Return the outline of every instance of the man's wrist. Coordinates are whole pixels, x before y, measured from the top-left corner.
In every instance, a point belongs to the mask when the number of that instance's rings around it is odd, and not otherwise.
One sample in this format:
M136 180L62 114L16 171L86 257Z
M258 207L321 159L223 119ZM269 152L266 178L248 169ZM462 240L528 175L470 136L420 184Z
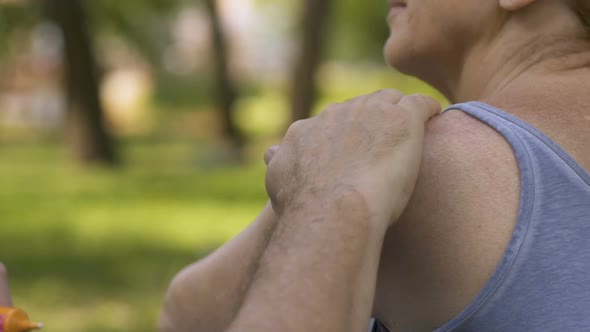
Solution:
M300 326L299 330L308 330L312 326L322 330L343 331L348 324L345 320L358 313L351 309L361 303L368 308L373 303L369 296L362 295L373 293L374 274L378 263L385 231L381 224L373 223L367 203L361 193L354 190L339 190L338 192L320 196L313 194L296 197L280 211L277 227L261 260L255 277L250 285L246 299L228 331L240 331L247 330L270 331L277 326ZM334 318L327 320L314 314L329 306L333 312L323 315ZM275 312L273 319L261 319L269 312ZM298 317L309 317L302 322Z
M320 221L323 222L334 222L341 223L343 227L362 227L367 229L371 233L379 235L384 235L387 230L387 222L384 221L370 210L369 205L364 196L358 191L351 187L343 187L329 194L320 195L311 192L305 193L294 199L281 211L280 220L288 219L300 222Z

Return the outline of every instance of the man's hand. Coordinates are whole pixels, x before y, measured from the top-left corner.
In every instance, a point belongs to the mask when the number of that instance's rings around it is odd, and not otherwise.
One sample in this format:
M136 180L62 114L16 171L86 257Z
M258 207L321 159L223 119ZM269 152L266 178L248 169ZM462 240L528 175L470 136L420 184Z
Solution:
M416 180L421 158L425 122L440 111L440 106L431 98L416 95L404 97L400 92L387 90L331 106L317 117L298 122L291 126L281 145L268 150L264 158L268 165L266 184L273 208L279 219L237 316L226 332L243 331L349 331L354 332L366 330L374 301L375 285L382 245L387 227L399 217L411 195Z
M8 286L7 277L7 272L5 267L1 262L0 264L0 307L8 307L12 306L12 302Z
M354 192L368 208L372 221L386 228L399 217L411 195L416 181L421 159L425 122L440 112L440 105L433 98L417 95L404 96L401 92L393 90L383 90L373 94L356 98L340 104L333 104L317 117L296 122L289 129L279 149L275 147L267 151L265 158L269 165L266 177L266 187L276 213L280 216L287 209L299 209L308 202L330 202L349 192Z

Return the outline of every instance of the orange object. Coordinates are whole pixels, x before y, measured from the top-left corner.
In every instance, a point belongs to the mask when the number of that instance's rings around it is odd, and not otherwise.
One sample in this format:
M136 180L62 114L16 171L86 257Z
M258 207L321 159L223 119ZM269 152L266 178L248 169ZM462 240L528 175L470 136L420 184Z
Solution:
M5 307L0 307L0 332L28 332L28 331L41 329L43 325L40 323L35 323L30 321L27 314L22 310L17 308Z

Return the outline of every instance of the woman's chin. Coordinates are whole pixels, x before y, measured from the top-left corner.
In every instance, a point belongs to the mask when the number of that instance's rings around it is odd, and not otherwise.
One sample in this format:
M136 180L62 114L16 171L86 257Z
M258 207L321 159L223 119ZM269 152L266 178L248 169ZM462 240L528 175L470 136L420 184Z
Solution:
M384 54L386 64L400 73L417 78L429 84L433 85L434 83L431 73L436 72L432 67L432 63L428 63L425 59L411 52L407 49L401 48L392 48L386 47Z
M388 65L401 72L405 73L404 68L408 66L411 56L410 52L408 47L403 47L391 37L390 37L384 47L384 57L385 61Z

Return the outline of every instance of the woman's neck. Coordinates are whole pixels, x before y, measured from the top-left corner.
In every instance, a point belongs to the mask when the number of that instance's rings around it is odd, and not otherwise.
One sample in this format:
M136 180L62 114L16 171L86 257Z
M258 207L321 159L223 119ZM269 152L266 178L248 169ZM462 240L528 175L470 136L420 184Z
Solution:
M501 94L524 82L531 88L538 83L544 86L548 81L581 76L587 78L590 67L590 43L584 30L568 19L573 13L552 11L548 17L541 7L537 12L528 13L505 24L502 29L488 38L483 38L478 45L474 45L454 63L456 68L445 77L439 77L440 83L438 87L452 103L474 100L485 100Z

